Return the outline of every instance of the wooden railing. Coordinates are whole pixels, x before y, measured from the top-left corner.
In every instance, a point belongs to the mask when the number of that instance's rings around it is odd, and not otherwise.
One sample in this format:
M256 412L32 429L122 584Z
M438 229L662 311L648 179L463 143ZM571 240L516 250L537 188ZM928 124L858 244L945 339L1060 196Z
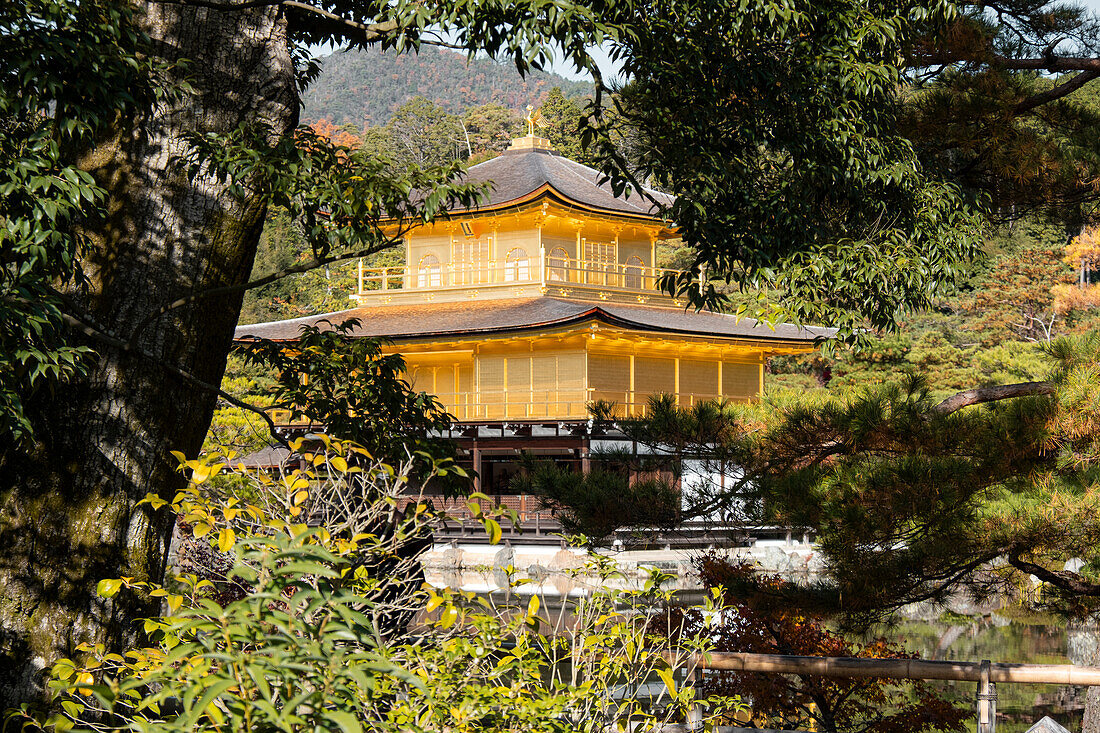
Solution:
M680 277L682 271L631 264L549 258L541 253L535 257L508 261L492 260L480 263L444 263L426 266L410 265L395 267L366 268L360 260L358 267L358 296L377 295L380 291L403 290L435 290L493 285L513 285L538 284L550 287L588 286L642 293L657 291L664 276Z
M590 417L589 405L598 399L614 403L615 417L643 417L648 413L650 393L608 392L589 388L582 390L556 390L544 391L514 390L510 391L443 393L434 396L458 422L479 422L496 420L583 419ZM277 426L303 426L311 424L307 419L290 420L291 411L287 409L276 409L267 411ZM680 406L690 407L700 402L718 399L719 395L682 394L673 394Z
M790 674L848 678L870 678L971 681L977 683L976 700L976 733L994 733L996 717L996 683L1053 684L1087 686L1100 686L1100 667L1083 667L1072 665L1014 664L983 662L935 661L915 659L880 659L713 652L705 655L676 656L668 654L669 662L686 668L689 677L700 683L707 670L777 674ZM689 712L686 730L700 732L703 728L703 713L699 707Z

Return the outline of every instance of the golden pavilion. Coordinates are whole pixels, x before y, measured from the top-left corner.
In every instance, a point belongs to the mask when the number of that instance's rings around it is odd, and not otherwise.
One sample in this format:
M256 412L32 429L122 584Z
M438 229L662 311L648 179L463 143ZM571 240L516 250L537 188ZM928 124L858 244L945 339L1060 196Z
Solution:
M642 414L652 394L669 393L683 406L702 400L752 400L764 391L764 363L770 356L811 351L831 329L764 324L719 313L696 311L657 289L664 271L656 266L657 242L675 237L675 229L660 218L644 196L616 197L597 171L556 154L533 130L498 157L468 169L469 180L492 182L489 198L474 210L451 211L449 218L406 234L404 267L370 269L359 266L355 307L341 312L239 327L236 337L294 341L302 325L360 319L357 335L385 338L405 358L412 387L436 395L456 419L452 433L468 466L478 472L480 491L505 494L521 451L541 455L585 469L594 436L590 434L588 405L598 400L614 402L623 415ZM671 201L664 193L647 191L657 202Z

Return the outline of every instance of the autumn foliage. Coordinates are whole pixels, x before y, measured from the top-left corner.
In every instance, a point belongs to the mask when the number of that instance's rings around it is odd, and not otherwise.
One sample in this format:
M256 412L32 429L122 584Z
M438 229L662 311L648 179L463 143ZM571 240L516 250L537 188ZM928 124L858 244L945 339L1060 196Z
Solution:
M970 712L953 705L927 683L880 679L850 679L809 676L710 671L706 675L703 688L707 695L739 695L750 705L753 717L750 725L784 730L807 729L833 733L920 733L924 731L962 730ZM775 575L759 575L754 566L707 554L696 561L703 585L720 596L726 608L712 633L716 651L895 659L913 657L903 649L880 638L864 642L852 640L828 629L822 619L800 613L785 600L790 583ZM697 611L685 612L700 626L706 619ZM745 726L744 721L730 723Z
M326 118L313 123L310 126L316 134L329 140L336 145L353 149L359 148L362 144L360 136L355 133L353 127L335 125L332 121Z

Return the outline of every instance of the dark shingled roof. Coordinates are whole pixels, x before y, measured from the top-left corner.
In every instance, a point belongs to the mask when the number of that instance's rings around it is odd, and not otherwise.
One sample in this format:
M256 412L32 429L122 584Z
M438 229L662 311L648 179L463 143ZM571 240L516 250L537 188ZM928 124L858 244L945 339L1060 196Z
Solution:
M274 322L241 326L236 329L235 338L242 340L250 337L277 340L294 340L303 325L316 325L325 320L337 325L354 317L362 321L352 335L367 337L371 336L401 339L504 333L573 325L595 320L627 329L694 336L808 342L833 336L835 329L777 324L773 328L749 318L738 319L731 315L647 306L606 303L588 303L544 297L429 304L361 307L340 312Z
M645 197L635 191L628 197L617 198L608 183L598 184L601 175L598 171L547 150L510 150L495 158L471 167L468 171L466 180L473 182L492 182L492 188L487 201L482 203L480 208L502 208L547 186L560 197L593 209L648 218L657 215L656 207ZM647 193L663 205L672 204L674 197L646 188Z

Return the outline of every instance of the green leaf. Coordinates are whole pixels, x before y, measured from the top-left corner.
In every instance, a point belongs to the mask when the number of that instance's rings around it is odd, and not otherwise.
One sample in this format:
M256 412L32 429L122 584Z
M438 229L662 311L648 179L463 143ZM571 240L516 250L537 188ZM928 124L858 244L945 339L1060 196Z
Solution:
M119 591L124 583L119 579L103 579L97 585L97 595L104 598L110 598L116 595Z
M362 729L362 725L358 719L351 712L339 710L326 710L324 716L337 723L340 729L344 733L361 733Z

